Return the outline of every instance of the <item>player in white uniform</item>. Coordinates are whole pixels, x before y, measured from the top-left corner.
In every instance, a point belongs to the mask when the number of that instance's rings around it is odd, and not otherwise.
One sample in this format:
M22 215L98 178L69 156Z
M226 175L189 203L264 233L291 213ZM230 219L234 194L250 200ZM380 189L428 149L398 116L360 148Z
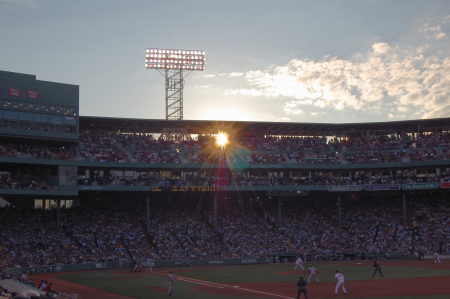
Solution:
M146 272L152 272L152 261L150 257L148 257L147 260L147 267Z
M436 251L434 254L434 260L436 265L438 261L439 265L440 263L441 265L440 256Z
M169 296L172 296L172 289L174 285L173 274L172 270L170 270L170 272L168 276L168 284L169 288L168 293L169 291Z
M347 292L344 286L344 276L338 271L340 270L336 270L336 272L335 277L337 281L336 284L335 293L336 297L338 294L338 290L342 285L342 289L344 292L344 294L347 294Z
M119 269L122 269L123 268L123 264L124 260L121 256L119 259Z
M312 276L314 276L318 284L319 282L317 275L317 271L315 267L312 266L314 265L310 265L309 272L310 274L308 278L308 285L310 282L310 280Z
M293 270L296 270L298 265L299 266L302 268L303 271L304 269L302 265L303 262L301 258L299 256L295 263L295 269Z

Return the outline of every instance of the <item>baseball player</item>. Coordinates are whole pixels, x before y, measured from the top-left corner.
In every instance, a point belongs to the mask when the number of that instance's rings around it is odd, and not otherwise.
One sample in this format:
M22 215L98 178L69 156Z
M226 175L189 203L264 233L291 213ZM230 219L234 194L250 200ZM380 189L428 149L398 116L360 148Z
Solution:
M303 271L304 269L302 265L303 262L301 258L299 256L295 263L295 267L294 270L296 270L298 265L299 266L302 268Z
M374 260L374 265L373 263L374 271L372 277L372 279L378 270L380 274L383 278L384 277L381 271L381 267L380 266L377 262L378 261Z
M141 272L142 267L141 263L136 263L135 267L133 271L136 272Z
M335 278L336 278L335 296L339 295L338 294L338 290L342 285L342 289L344 292L344 294L348 294L345 288L344 283L344 276L338 271L340 270L336 270Z
M172 296L172 289L174 285L173 274L172 270L170 270L170 272L168 276L168 282L169 290L168 288L169 296Z
M317 275L317 271L315 267L312 266L314 265L310 265L309 272L308 283L309 285L311 277L314 276L316 280L317 283L319 283L319 281Z
M147 267L146 272L152 272L152 261L150 257L148 257L147 260Z
M298 289L298 291L296 299L300 299L301 293L304 293L305 299L308 299L307 292L307 285L306 281L303 280L303 277L300 277L300 279L297 283Z
M434 254L434 261L436 265L438 261L439 265L440 263L441 265L440 256L436 251Z

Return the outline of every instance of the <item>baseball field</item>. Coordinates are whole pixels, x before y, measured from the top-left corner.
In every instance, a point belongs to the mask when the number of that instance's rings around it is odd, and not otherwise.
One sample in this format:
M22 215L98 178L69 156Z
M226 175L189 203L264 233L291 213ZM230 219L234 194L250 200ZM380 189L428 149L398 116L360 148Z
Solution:
M102 298L120 299L125 298L168 298L168 288L167 277L169 270L173 270L174 280L173 297L183 299L207 299L216 298L220 299L263 298L296 298L297 290L296 283L302 275L307 281L309 264L304 263L305 271L298 267L295 271L293 263L277 264L230 266L212 266L177 268L154 268L152 273L143 272L131 273L129 269L121 269L41 274L32 276L35 281L45 280L52 282L57 291L79 294L79 299ZM354 298L450 298L450 261L442 261L442 264L434 264L433 260L419 261L405 261L379 261L384 278L377 273L372 279L373 267L372 261L331 262L312 263L318 271L319 285L313 277L307 288L309 298L335 298L335 274L338 269L345 277L345 286L348 296L340 289L337 297Z

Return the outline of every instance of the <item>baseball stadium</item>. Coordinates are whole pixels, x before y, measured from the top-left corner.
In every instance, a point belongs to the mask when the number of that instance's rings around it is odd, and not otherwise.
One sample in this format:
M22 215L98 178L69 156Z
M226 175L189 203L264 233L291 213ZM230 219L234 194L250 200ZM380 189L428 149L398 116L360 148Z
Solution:
M305 280L308 298L449 298L450 288L450 118L363 123L320 123L196 120L184 120L181 109L170 112L172 98L168 96L166 119L143 119L85 116L79 115L79 85L36 80L36 75L0 71L0 283L2 295L35 293L34 298L165 298L169 296L186 299L297 298L298 280Z

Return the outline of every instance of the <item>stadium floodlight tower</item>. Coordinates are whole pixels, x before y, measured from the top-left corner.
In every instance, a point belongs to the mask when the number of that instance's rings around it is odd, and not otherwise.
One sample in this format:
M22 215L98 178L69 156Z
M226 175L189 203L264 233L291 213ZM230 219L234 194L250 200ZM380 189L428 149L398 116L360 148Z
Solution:
M183 120L183 98L184 78L192 72L195 71L204 71L206 62L205 59L205 52L197 50L185 50L161 49L147 48L146 53L145 67L148 69L155 69L165 77L166 103L166 120Z

